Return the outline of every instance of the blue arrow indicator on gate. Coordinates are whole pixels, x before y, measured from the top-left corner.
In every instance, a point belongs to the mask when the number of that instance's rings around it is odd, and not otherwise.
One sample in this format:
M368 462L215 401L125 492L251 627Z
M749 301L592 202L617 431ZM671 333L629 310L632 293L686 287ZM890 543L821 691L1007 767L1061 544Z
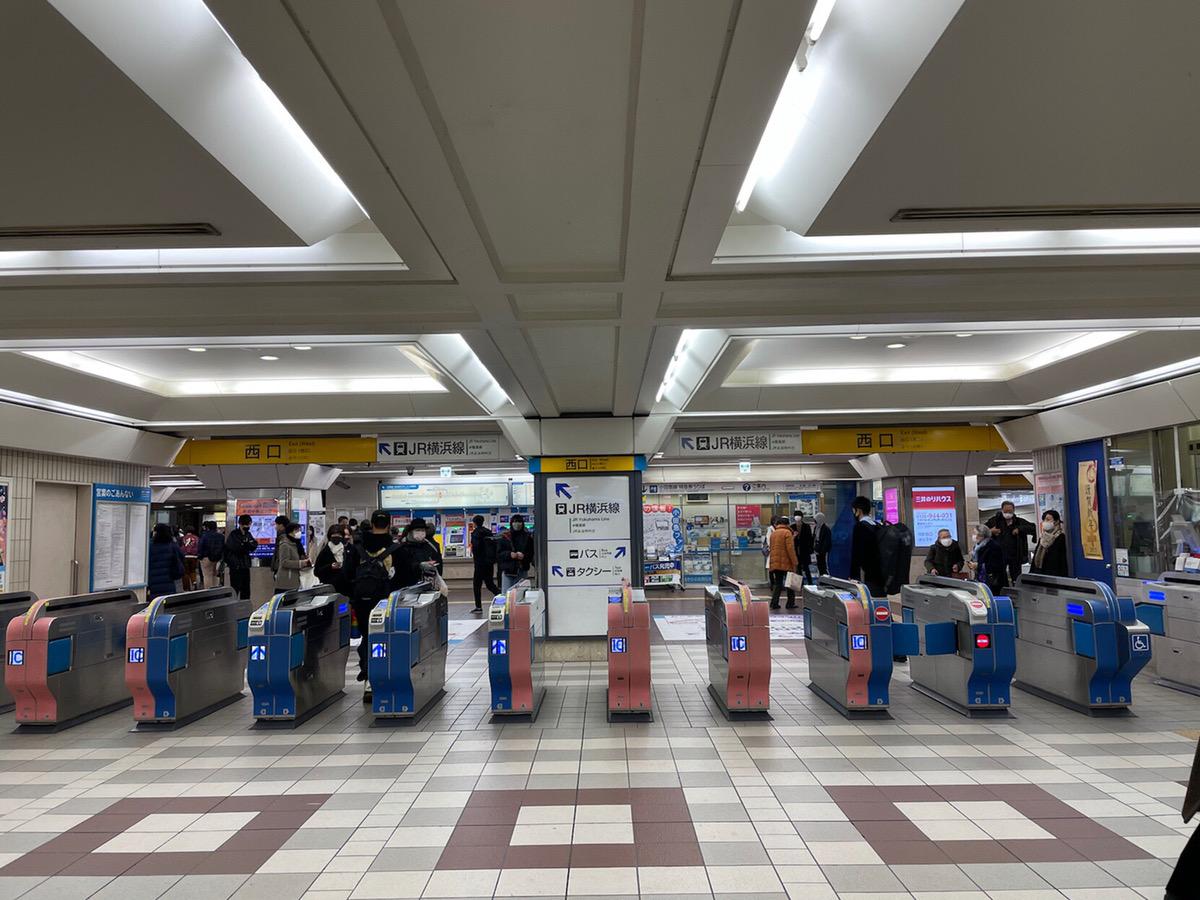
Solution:
M378 453L382 455L391 455L391 446L390 442L378 442Z
M616 549L614 554L614 558L621 558L626 556L627 549L625 546L621 546Z
M371 654L372 658L378 658L376 659L386 658L386 644L381 642L371 645Z
M266 648L263 646L252 646L250 649L250 659L257 661L262 661L266 659Z
M563 497L569 500L571 496L570 492L568 491L569 485L568 483L556 483L555 488L556 496Z
M694 448L694 442L692 438L688 437L681 437L681 448L690 450Z
M563 576L563 571L562 567L558 566L552 566L552 574L558 576Z

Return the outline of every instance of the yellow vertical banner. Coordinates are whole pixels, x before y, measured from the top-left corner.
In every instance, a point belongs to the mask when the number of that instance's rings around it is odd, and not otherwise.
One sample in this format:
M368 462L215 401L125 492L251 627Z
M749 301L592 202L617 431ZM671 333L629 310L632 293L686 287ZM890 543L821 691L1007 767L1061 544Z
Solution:
M1086 559L1102 560L1104 558L1100 530L1099 508L1097 479L1098 475L1098 463L1094 460L1078 462L1077 489L1079 509L1080 537L1083 554Z

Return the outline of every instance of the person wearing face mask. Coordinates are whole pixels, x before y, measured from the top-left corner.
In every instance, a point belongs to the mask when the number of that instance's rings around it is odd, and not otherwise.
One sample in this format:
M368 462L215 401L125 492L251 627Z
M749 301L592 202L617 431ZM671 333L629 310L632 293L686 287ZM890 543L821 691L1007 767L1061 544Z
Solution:
M529 577L530 571L534 566L536 552L533 538L525 529L525 523L522 515L517 514L511 517L509 530L500 537L497 549L497 558L501 574L501 591L506 592L520 581Z
M974 581L986 584L994 594L1002 593L1006 585L1006 568L1003 553L998 543L993 537L991 530L987 524L979 524L974 527L975 548L968 564L975 577Z
M850 577L863 583L874 598L882 599L886 597L885 577L883 571L875 522L870 518L871 500L864 496L859 496L852 501L851 509L855 522L851 538L850 559Z
M275 557L275 569L274 590L278 592L299 590L301 584L301 572L310 566L310 562L303 554L303 545L300 536L301 526L297 523L288 522L283 527L282 533L278 536Z
M345 576L346 528L338 523L329 527L326 540L317 555L314 565L314 573L319 583L333 585L339 593L349 596L350 592L348 582Z
M934 575L949 576L958 574L962 569L965 561L962 551L948 529L941 529L938 533L936 542L929 548L924 564L926 573Z
M395 559L400 547L392 541L390 530L390 516L385 510L375 510L370 521L371 530L362 536L361 541L347 547L343 559L343 567L352 609L360 632L364 637L358 648L359 671L357 681L367 681L367 642L365 638L370 613L380 600L384 599L397 588L395 574ZM369 682L364 690L363 701L368 702L373 698Z
M828 555L832 549L832 533L830 528L826 523L826 517L824 513L817 513L814 517L813 533L814 549L818 571L819 575L828 575Z
M429 535L429 529L424 519L417 517L402 532L395 557L395 571L394 584L397 590L426 580L434 570L440 575L443 570L443 562L441 552Z
M1020 574L1024 565L1029 562L1029 539L1037 537L1034 524L1015 514L1015 506L1010 500L1002 503L1000 512L993 516L985 523L1002 551L1007 571L1007 583L1011 585Z
M1046 510L1042 518L1042 533L1036 546L1030 572L1040 574L1063 577L1068 577L1067 544L1063 530L1060 515L1057 510Z
M252 516L243 513L237 520L238 526L229 535L225 544L225 564L229 572L230 586L242 600L249 600L251 592L250 583L250 570L252 554L258 547L258 540L251 534Z

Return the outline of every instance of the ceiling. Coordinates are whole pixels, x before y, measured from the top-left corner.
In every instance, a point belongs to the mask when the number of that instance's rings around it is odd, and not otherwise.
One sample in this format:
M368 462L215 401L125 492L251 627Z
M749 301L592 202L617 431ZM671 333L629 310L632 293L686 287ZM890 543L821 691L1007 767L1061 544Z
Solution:
M1183 214L1115 215L1113 207L1200 204L1193 154L1199 100L1189 77L1200 10L1179 0L1130 17L1120 0L985 0L839 0L821 38L801 55L813 0L559 0L328 3L322 0L111 1L100 16L89 0L32 0L0 9L0 60L9 129L26 137L0 145L0 305L0 400L57 408L180 436L390 433L503 429L514 442L523 424L592 416L652 422L664 446L674 426L742 424L816 425L999 422L1055 408L1119 380L1122 391L1162 366L1195 371L1200 220ZM743 213L734 207L783 89L799 127L775 171L758 178ZM996 207L1091 207L1087 220L994 212ZM970 217L891 221L899 209L974 209ZM214 234L146 235L131 226L210 223ZM75 229L68 237L6 236L5 229ZM82 227L130 225L129 234L80 235Z

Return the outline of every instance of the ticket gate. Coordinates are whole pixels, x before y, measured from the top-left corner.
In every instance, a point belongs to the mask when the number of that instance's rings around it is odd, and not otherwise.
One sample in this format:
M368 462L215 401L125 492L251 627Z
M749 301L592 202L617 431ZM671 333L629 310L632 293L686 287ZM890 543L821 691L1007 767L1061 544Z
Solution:
M608 597L608 688L606 694L607 719L611 722L616 716L627 720L653 721L650 680L651 663L650 644L650 613L644 590L632 588L626 580L619 591Z
M249 600L240 600L231 588L226 587L161 596L152 601L145 612L131 617L126 628L126 684L134 700L133 717L140 727L173 727L192 721L241 699L246 676L249 619L253 608Z
M250 616L247 679L252 692L254 715L261 727L295 727L337 700L343 694L350 643L350 602L330 585L320 585L313 588L279 593Z
M1016 687L1073 709L1093 715L1127 715L1132 698L1132 680L1151 658L1150 628L1136 618L1132 598L1118 598L1106 584L1079 579L1029 574L1019 576L1010 591L1015 611L1017 675Z
M892 622L890 603L885 599L873 600L866 586L857 581L821 576L815 585L806 585L803 592L803 628L810 675L810 689L847 718L889 718L889 690L894 656L914 655L917 651L916 625Z
M522 581L493 599L488 615L488 662L493 720L497 717L527 717L531 723L536 717L544 697L545 596L543 591L532 589L528 581Z
M413 724L445 695L445 672L448 648L448 599L429 582L421 582L391 594L375 606L368 618L368 677L372 692L372 708L377 724Z
M22 617L37 600L36 595L30 592L9 592L0 594L0 640L6 640L7 629L9 622L16 618ZM1 680L0 682L0 712L8 712L14 708L14 699ZM0 659L7 659L7 654L3 652L4 648L0 644Z
M1156 637L1154 655L1160 685L1200 695L1200 573L1171 571L1163 573L1157 581L1145 582L1144 587L1144 599L1135 605L1138 620L1145 622Z
M15 713L17 724L40 729L68 727L130 704L132 700L125 685L126 627L129 620L143 605L134 591L121 590L34 601L23 617L13 618L7 625L5 683L15 702Z
M1015 630L1012 603L1007 596L994 596L985 584L941 576L923 575L915 583L902 586L902 622L915 625L918 631L919 655L909 656L909 669L914 689L966 715L976 717L1010 715L1011 682L1016 668Z
M769 693L771 672L769 610L767 601L755 600L748 587L726 579L723 586L711 585L705 587L705 622L709 677L708 689L726 718L769 718Z

